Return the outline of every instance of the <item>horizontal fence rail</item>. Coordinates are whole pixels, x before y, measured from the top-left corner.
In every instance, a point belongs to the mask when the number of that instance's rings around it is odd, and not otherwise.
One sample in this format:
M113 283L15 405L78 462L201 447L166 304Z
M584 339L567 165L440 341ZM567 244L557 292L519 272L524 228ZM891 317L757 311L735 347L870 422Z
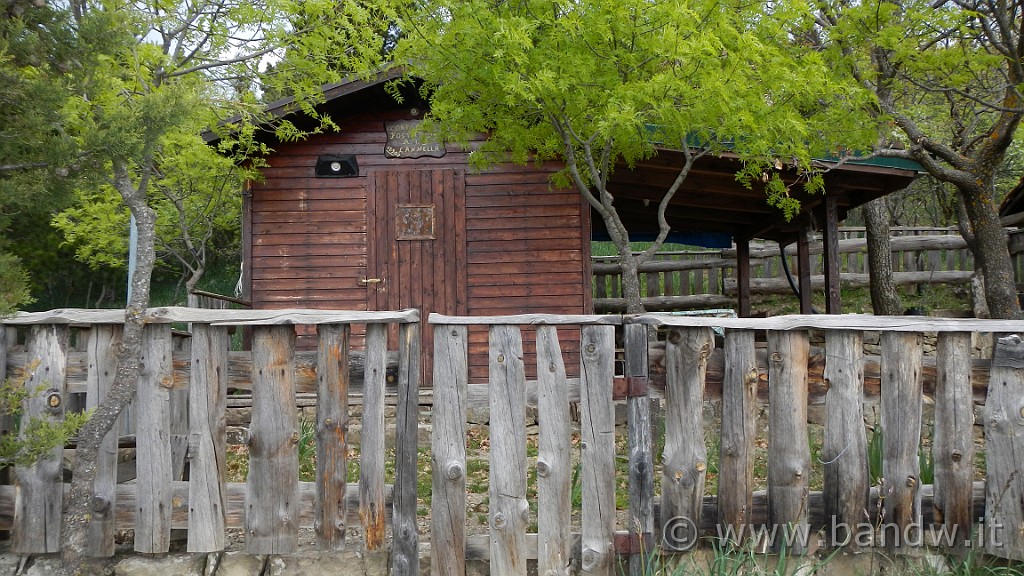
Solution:
M414 574L418 565L416 517L417 421L420 352L418 311L358 312L315 310L204 310L172 307L147 310L143 342L143 365L131 411L136 420L136 481L117 485L118 439L116 431L109 434L100 453L88 547L91 556L112 555L115 529L133 528L135 551L160 554L169 550L172 529L188 529L187 551L212 552L227 548L227 529L243 528L246 551L255 554L286 554L296 551L300 528L313 528L319 550L336 550L344 547L347 524L359 524L365 549L378 549L384 544L386 513L391 511L393 571L397 574ZM72 391L85 393L87 408L101 403L112 381L124 315L124 310L58 310L15 315L0 325L0 366L13 368L6 375L27 377L26 386L46 389L45 400L26 403L24 417L60 419ZM0 528L12 531L13 551L22 554L58 552L63 492L61 476L62 448L33 466L15 468L16 486L0 486ZM252 415L247 440L248 478L245 483L227 483L225 475L227 391L239 378L232 378L232 362L244 353ZM304 385L316 393L316 482L299 482L298 446L300 437L295 386L302 380L299 355L311 364L312 380ZM385 486L385 388L389 362L387 353L389 325L397 335L395 366L397 397L397 430L393 486ZM347 485L350 357L358 352L362 419L358 486ZM242 353L230 352L229 328L251 328L252 351ZM316 332L316 352L296 351L296 326ZM191 336L184 350L175 350L171 323L190 323ZM76 356L81 365L74 386L69 386L69 359ZM24 340L24 353L8 355L20 338ZM361 333L362 350L353 350L356 332ZM78 350L70 352L71 339L77 340Z
M661 252L639 267L643 304L648 311L729 306L735 302L736 291L736 249ZM973 256L964 240L954 228L893 228L891 243L894 282L898 285L967 284L974 270ZM752 243L750 251L750 281L752 295L787 294L792 290L782 260L784 256L793 279L797 278L799 267L794 244L781 251L775 244ZM844 287L864 287L870 284L864 228L841 228L838 244L840 279ZM592 265L595 311L599 313L622 312L625 308L618 256L594 256ZM1010 245L1017 282L1024 293L1024 230L1010 230ZM820 240L810 242L811 286L816 290L824 288L823 247Z

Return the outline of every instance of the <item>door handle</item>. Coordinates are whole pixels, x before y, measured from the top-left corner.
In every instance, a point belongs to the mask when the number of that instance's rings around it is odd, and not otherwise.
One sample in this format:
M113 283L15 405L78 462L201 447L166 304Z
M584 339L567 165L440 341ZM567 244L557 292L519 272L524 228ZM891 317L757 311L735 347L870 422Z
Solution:
M358 284L365 286L372 284L383 284L385 280L382 278L365 278L365 277L358 280Z

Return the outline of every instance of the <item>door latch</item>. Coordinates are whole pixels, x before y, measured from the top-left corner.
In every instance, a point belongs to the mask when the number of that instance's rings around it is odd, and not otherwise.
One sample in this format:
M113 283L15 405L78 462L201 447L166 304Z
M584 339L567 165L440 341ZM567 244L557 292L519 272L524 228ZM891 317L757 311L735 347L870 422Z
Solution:
M384 284L384 278L365 278L365 277L358 280L358 284L365 286L373 284Z

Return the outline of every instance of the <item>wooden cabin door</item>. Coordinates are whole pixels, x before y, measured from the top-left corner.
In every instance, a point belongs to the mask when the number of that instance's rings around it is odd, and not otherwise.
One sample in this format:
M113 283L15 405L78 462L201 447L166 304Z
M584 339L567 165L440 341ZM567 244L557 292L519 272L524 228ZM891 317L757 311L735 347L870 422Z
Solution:
M424 170L382 170L368 174L367 223L367 302L369 310L393 310L416 308L422 311L423 382L429 382L432 364L428 353L431 348L432 334L426 321L431 312L453 315L465 315L467 307L465 199L465 176L463 170L445 169Z

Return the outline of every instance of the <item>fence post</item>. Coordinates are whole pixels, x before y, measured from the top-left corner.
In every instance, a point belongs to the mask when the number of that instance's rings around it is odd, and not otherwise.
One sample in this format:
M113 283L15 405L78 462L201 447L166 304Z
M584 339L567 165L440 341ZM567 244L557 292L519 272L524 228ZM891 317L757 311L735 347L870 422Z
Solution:
M138 513L135 531L135 551L142 553L163 553L169 550L171 529L171 487L172 461L170 431L170 390L173 385L172 333L170 324L151 324L144 327L142 349L142 368L139 375L135 414L137 418L137 507Z
M704 388L708 359L714 346L714 336L711 328L671 328L668 334L665 355L666 366L665 415L665 449L663 461L662 533L664 546L672 551L688 551L696 544L700 531L707 460L703 421Z
M718 524L726 528L732 527L737 530L752 523L752 507L754 448L756 432L757 386L759 380L755 348L755 332L751 330L728 330L725 335L725 364L722 388L722 407L718 505Z
M88 529L86 549L88 554L103 557L112 556L115 552L115 523L118 441L119 433L123 426L123 413L116 421L101 443L96 460L96 473L93 490L93 505ZM92 325L89 331L87 350L87 380L86 409L93 409L103 401L113 382L117 365L116 348L124 328L113 325Z
M376 550L384 543L385 527L384 475L385 471L385 436L384 401L386 378L387 324L376 323L366 325L366 362L364 376L362 427L360 446L359 514L362 525L365 546L369 550Z
M294 327L290 325L272 325L268 326L254 326L252 338L252 411L249 444L249 472L246 484L246 512L245 523L247 552L254 554L288 554L295 550L298 533L298 471L297 444L299 437L295 397L295 373L294 346L296 338Z
M466 567L465 556L466 493L466 457L465 436L468 389L468 331L466 326L448 325L435 325L434 330L433 388L434 392L432 446L431 559L431 576L464 576Z
M489 329L489 363L490 465L489 488L490 550L490 569L494 574L526 576L527 572L525 536L529 510L526 494L527 475L525 418L526 400L522 342L519 327L496 324Z
M571 534L564 528L571 523L571 445L568 385L556 328L552 326L538 326L537 333L538 417L539 425L537 472L538 510L538 574L549 576L569 576Z
M807 430L807 373L809 349L808 334L802 331L769 331L767 338L769 361L769 437L768 476L769 526L779 527L782 537L771 543L776 552L786 551L795 554L803 554L807 546L808 526L807 522L810 467L810 457Z
M613 393L614 361L614 326L585 326L582 330L581 349L581 463L583 480L582 525L582 553L581 568L584 573L605 576L612 576L614 571L615 489L615 437Z
M1018 334L999 338L992 360L986 408L987 415L985 426L987 476L985 541L987 553L1006 558L1024 561L1024 510L1021 505L1024 500L1024 480L1019 463L1024 462L1024 342Z
M643 551L651 553L653 546L653 499L654 487L653 446L649 396L645 393L641 395L629 394L627 401L627 440L629 455L629 523L628 530L638 538ZM641 324L627 324L623 327L625 340L624 361L625 377L646 380L648 376L648 326ZM637 576L641 575L647 562L643 554L632 554L629 561L630 575Z
M829 386L826 395L826 417L821 458L824 462L824 513L826 526L835 537L831 545L838 547L850 544L856 526L865 522L870 486L866 438L863 415L864 360L862 332L849 330L828 330L826 334L826 357L824 377Z
M191 366L188 395L190 429L189 440L189 504L187 548L191 552L213 552L223 550L226 544L225 532L226 502L226 418L229 336L227 327L192 323Z
M900 548L904 543L914 545L921 539L920 472L918 449L920 445L923 393L921 374L922 360L922 338L921 333L883 332L881 336L881 394L880 403L883 440L883 461L885 525L880 537L888 548Z
M401 325L399 332L399 366L398 383L395 472L393 504L392 539L392 574L399 576L415 576L419 573L417 510L418 413L419 408L418 397L420 378L420 323L414 322Z
M347 467L348 390L350 377L348 368L350 325L318 325L316 440L316 476L317 496L314 505L314 528L317 535L317 546L319 550L339 550L344 548L346 527L345 499Z
M18 554L50 553L59 551L62 516L62 474L63 446L57 446L48 457L42 458L31 467L15 467L16 489L14 517L12 528L12 551ZM33 418L45 418L58 421L63 419L67 398L66 387L66 361L68 349L68 326L47 324L32 327L27 343L29 364L39 362L24 385L29 392L41 388L43 392L33 394L23 402L22 418L26 421Z
M7 376L6 373L9 329L0 321L0 384L6 383ZM10 415L0 411L0 434L7 434L12 432L13 428L13 419ZM2 481L7 477L5 472L0 475L0 481Z
M971 332L943 332L938 335L936 355L937 366L934 420L934 441L932 450L934 467L934 502L935 520L947 527L957 545L969 539L972 526L974 447L973 425L974 421L971 375Z

